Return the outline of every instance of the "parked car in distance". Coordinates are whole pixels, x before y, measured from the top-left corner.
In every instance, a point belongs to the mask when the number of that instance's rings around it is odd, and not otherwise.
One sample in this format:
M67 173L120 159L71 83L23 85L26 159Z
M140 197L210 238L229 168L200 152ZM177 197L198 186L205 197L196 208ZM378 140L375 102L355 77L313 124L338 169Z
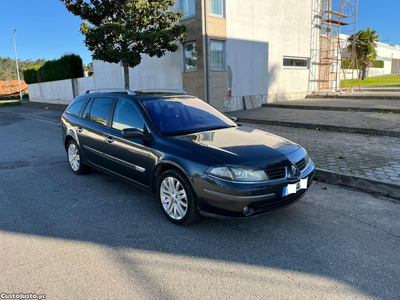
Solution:
M200 215L213 216L218 215L232 217L249 217L290 205L304 196L312 183L316 168L304 148L295 143L269 133L236 124L233 120L205 102L180 90L136 90L103 89L89 91L73 100L61 117L62 137L71 170L76 174L84 174L93 167L154 193L166 218L176 224L188 224L198 219Z

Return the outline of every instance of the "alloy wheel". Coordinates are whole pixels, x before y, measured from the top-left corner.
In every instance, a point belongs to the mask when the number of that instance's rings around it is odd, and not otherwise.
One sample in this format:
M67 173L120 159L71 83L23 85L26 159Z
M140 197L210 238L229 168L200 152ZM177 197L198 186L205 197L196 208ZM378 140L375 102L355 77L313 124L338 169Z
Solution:
M163 208L168 215L170 217L175 220L180 220L185 217L188 207L188 201L186 192L183 186L179 180L174 177L166 177L161 184L160 193L161 203Z
M68 157L69 163L71 167L75 172L79 170L80 164L80 158L79 151L77 147L74 143L70 143L69 147L68 148Z

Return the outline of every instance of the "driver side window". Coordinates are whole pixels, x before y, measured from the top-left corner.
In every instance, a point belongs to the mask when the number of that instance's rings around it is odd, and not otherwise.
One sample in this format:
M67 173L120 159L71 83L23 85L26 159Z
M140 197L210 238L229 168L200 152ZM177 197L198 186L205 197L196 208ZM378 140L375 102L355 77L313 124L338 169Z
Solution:
M115 108L112 125L112 128L119 130L122 130L128 128L136 128L142 130L144 129L144 122L140 115L134 106L130 101L122 99L118 99L118 101Z

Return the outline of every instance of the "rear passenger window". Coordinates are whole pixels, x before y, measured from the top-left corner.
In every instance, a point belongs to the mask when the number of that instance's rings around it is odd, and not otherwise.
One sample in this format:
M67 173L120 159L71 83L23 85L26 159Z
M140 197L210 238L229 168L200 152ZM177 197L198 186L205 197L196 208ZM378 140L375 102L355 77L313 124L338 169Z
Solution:
M74 116L78 116L84 104L86 99L82 99L71 105L66 109L66 113L70 114Z
M91 107L88 118L85 116L88 120L99 123L105 125L107 124L107 122L110 110L111 107L113 102L113 98L95 98Z

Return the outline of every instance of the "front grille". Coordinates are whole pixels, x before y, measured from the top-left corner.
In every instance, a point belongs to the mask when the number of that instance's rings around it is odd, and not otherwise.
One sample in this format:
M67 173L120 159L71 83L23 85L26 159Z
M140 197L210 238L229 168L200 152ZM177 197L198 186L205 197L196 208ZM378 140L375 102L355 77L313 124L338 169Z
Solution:
M294 194L285 197L273 200L266 203L262 203L262 204L256 206L255 209L257 211L262 211L264 212L273 210L281 208L289 205L299 200L307 191L308 190L301 190Z
M304 158L299 161L300 162L295 163L296 167L301 171L303 171L304 170L306 166L305 160Z
M266 170L267 175L270 180L275 180L282 179L286 178L286 168L284 167L282 168L274 169L270 170Z

